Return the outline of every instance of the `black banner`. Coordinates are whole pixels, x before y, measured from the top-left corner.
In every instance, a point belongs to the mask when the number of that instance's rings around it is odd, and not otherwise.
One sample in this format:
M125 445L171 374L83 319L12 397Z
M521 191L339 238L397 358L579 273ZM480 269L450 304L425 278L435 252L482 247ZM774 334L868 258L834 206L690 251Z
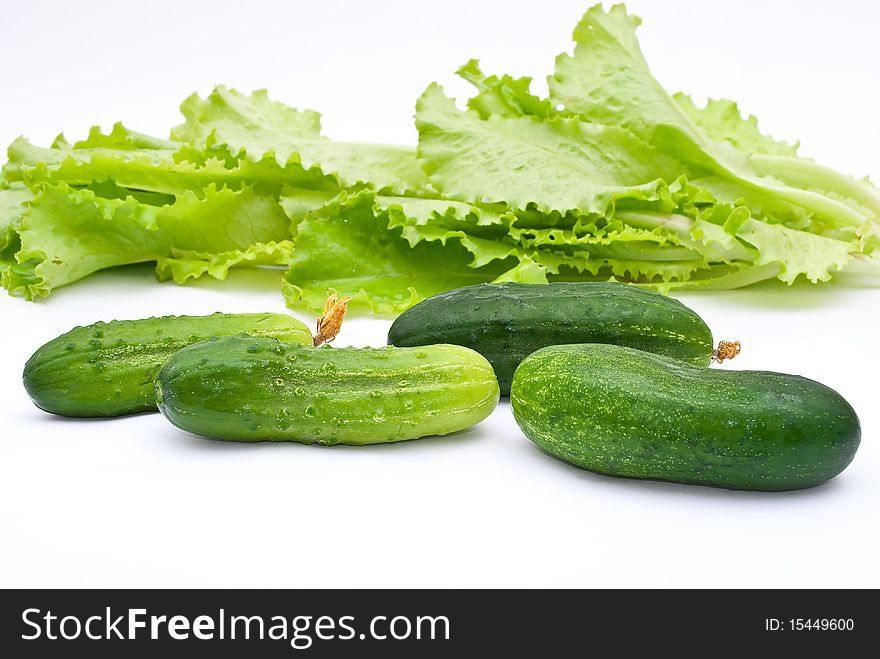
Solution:
M563 656L573 652L591 654L598 648L614 648L616 653L673 651L678 656L715 654L713 648L726 651L785 650L839 651L863 646L878 626L874 591L831 591L576 590L558 591L536 590L478 591L442 590L210 590L188 591L150 590L11 590L2 592L0 649L7 657L62 657L76 651L93 658L126 656L131 649L165 658L194 656L193 652L236 650L249 657L337 657L342 656L443 657L470 650Z

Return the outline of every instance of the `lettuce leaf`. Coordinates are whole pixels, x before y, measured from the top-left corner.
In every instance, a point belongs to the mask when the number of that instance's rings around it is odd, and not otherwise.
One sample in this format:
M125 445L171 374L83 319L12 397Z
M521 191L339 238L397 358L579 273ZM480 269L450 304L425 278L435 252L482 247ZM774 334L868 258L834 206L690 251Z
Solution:
M778 278L788 284L793 283L799 275L803 275L813 283L828 281L834 272L843 270L850 260L851 244L845 241L835 240L803 231L799 231L780 225L769 224L749 218L738 227L728 229L730 233L756 248L759 256L754 261L755 266L774 264L779 268Z
M15 184L7 188L0 188L0 270L14 262L14 256L20 247L17 230L19 222L33 196L32 191L20 184Z
M744 153L786 156L797 156L798 145L792 145L772 138L760 132L757 118L752 115L744 118L736 102L725 99L709 99L704 107L697 106L689 95L677 93L672 97L680 109L711 139L716 142L727 142Z
M292 241L284 241L254 244L244 249L215 253L172 249L173 257L164 257L157 259L157 278L161 281L172 280L180 285L190 279L196 279L206 274L215 279L222 280L226 278L230 269L235 267L276 266L286 265L289 261L293 246Z
M772 142L759 136L755 127L744 129L744 121L736 122L729 141L718 142L711 137L720 135L716 118L709 118L714 109L697 113L681 97L678 102L664 90L651 73L639 47L635 32L641 20L627 13L624 5L615 5L608 12L598 5L588 10L574 31L575 48L573 54L562 54L557 58L555 72L548 80L551 102L564 106L566 112L588 120L627 128L666 155L681 160L690 170L691 175L716 175L736 182L746 189L776 196L838 225L854 227L867 227L878 218L851 198L844 199L823 193L820 176L815 190L810 186L795 187L762 175L751 166L752 153L735 148L735 143L749 133L747 144L758 142L765 147ZM694 118L710 127L708 134L695 122ZM846 186L823 191L840 193ZM773 154L778 154L780 146L774 142ZM853 180L852 185L862 186Z
M389 213L378 206L373 192L364 190L351 194L344 192L332 202L308 214L299 224L289 268L282 286L289 306L306 308L319 313L329 291L352 298L351 306L365 308L377 314L397 313L426 297L450 289L494 280L518 264L512 258L473 268L474 257L462 243L461 236L449 236L444 239L418 241L412 246L396 228L389 228Z
M285 185L310 189L337 191L337 182L317 169L307 170L292 162L282 168L270 154L259 160L244 160L229 167L220 159L208 158L199 163L175 160L179 150L155 149L119 149L89 146L85 143L78 143L71 148L42 148L33 145L23 138L17 138L8 149L8 161L5 171L6 180L23 182L30 186L61 183L81 187L110 182L136 195L143 192L152 192L171 196L188 192L200 192L209 185L238 189L247 185L256 185L265 193L278 194Z
M148 261L163 261L159 274L170 273L178 282L205 273L222 279L230 266L250 262L278 262L288 251L279 252L289 234L289 220L273 198L259 195L250 188L235 191L208 187L201 198L192 193L181 195L172 205L158 207L141 203L130 197L122 200L101 198L88 189L75 189L63 183L43 188L29 204L14 228L20 247L14 261L2 274L2 283L11 293L34 299L104 268ZM166 259L183 259L189 262L186 267Z
M388 145L329 141L320 135L320 115L311 111L299 111L269 99L265 90L259 90L248 96L219 85L205 100L193 94L180 107L187 121L172 131L173 138L196 146L229 162L245 160L258 161L270 155L284 169L294 163L305 170L316 170L335 177L341 187L368 185L380 191L402 194L428 192L430 186L411 148Z
M321 126L319 113L309 110L301 111L271 100L266 90L258 90L249 95L245 95L235 90L219 85L204 99L194 93L182 102L180 109L187 121L171 130L172 139L181 142L204 144L228 143L228 139L247 144L264 153L272 150L275 143L291 139L320 139Z
M467 101L468 108L476 112L484 119L494 116L533 116L541 118L551 116L554 112L549 100L540 98L532 94L530 89L531 79L527 77L515 79L507 75L497 76L484 74L477 59L472 59L458 69L457 74L477 88L478 93Z
M625 129L583 122L575 118L555 117L543 120L528 116L489 116L484 120L476 111L460 111L437 84L428 87L417 104L416 121L419 132L419 154L424 168L434 185L446 197L472 203L505 203L513 209L535 208L541 212L575 210L603 214L612 198L630 188L653 188L658 180L676 178L680 170L676 163L642 142Z
M335 142L321 134L320 114L272 101L264 89L247 95L220 85L204 98L194 93L180 105L185 120L164 140L116 124L108 133L94 127L85 139L69 142L62 134L46 149L19 138L10 145L0 181L0 281L11 293L35 299L104 267L155 261L157 277L181 283L205 275L223 279L231 267L289 267L282 284L287 303L321 311L328 289L353 297L353 306L383 314L398 312L426 296L454 287L489 281L619 280L666 291L679 288L725 289L774 278L787 282L825 282L842 269L880 272L880 190L869 181L852 178L797 155L798 147L762 134L754 117L744 116L731 100L711 100L701 107L684 94L669 95L650 72L635 36L640 21L621 6L589 9L574 31L574 51L558 56L546 99L532 92L530 78L486 74L473 59L456 72L476 89L463 110L434 83L417 101L418 147Z
M533 284L543 284L549 282L547 269L528 256L524 256L515 266L506 272L494 279L492 283L515 282Z

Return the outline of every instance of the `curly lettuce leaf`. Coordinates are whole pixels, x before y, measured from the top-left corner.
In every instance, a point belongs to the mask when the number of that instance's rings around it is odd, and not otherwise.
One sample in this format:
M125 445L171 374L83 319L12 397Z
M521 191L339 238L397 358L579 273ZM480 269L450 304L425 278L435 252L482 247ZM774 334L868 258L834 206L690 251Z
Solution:
M403 235L413 244L434 235L444 237L450 232L463 232L475 238L502 240L508 238L508 228L516 217L509 211L498 212L471 204L438 198L427 198L384 195L375 195L376 212L388 213L389 219L389 228L403 227ZM315 191L296 188L284 188L279 201L292 223L293 229L310 212L318 209L335 199L336 195L323 191Z
M784 156L797 156L798 146L777 140L760 132L757 118L753 115L743 117L737 104L733 101L725 99L709 99L704 107L697 106L689 95L677 93L672 97L681 110L715 142L728 142L742 152Z
M806 158L794 157L783 154L766 154L758 152L750 157L750 165L759 174L776 178L789 185L829 196L859 212L871 216L875 230L880 228L880 192L868 181L859 181Z
M298 110L269 99L267 89L257 90L248 96L219 84L205 99L194 93L182 102L180 109L185 118L184 123L172 129L171 136L176 141L210 145L218 143L248 145L262 154L273 150L276 143L292 139L317 139L321 137L320 113L309 110Z
M598 230L594 233L578 235L568 231L556 229L512 229L511 236L518 244L525 248L552 249L562 253L571 254L580 253L581 257L608 261L614 260L684 261L699 260L703 257L699 252L683 245L674 235L630 226L624 226L619 228Z
M494 278L493 283L512 282L535 284L541 284L548 283L548 272L546 268L528 256L523 256L515 266L495 279Z
M543 121L529 116L490 116L484 119L475 111L460 111L437 84L429 86L417 103L416 121L419 132L419 154L424 168L433 183L446 197L472 203L505 203L513 209L537 208L540 212L576 210L603 214L614 196L632 188L653 188L658 180L676 178L680 170L676 163L645 144L627 131L616 127L586 123L574 118L554 117Z
M800 275L814 283L829 280L835 272L843 270L851 261L854 249L851 243L793 229L780 224L769 224L752 218L745 207L720 209L716 216L726 219L721 226L707 219L645 213L624 213L618 221L627 225L625 229L600 230L592 234L578 235L565 231L533 229L517 232L518 241L525 248L535 248L534 257L556 274L562 267L593 275L607 272L619 280L646 283L658 281L684 283L694 278L702 286L707 278L717 279L723 276L727 286L740 285L775 277L791 285ZM755 275L748 275L745 269L755 269Z
M484 281L619 280L666 290L682 287L717 289L742 286L767 279L825 281L842 268L877 271L879 261L870 255L880 247L880 192L869 180L858 181L798 156L796 148L760 133L755 117L743 116L733 101L710 101L701 108L685 95L670 96L652 76L635 39L639 20L619 5L607 11L597 6L587 12L575 31L575 52L559 56L547 99L531 93L531 79L485 74L473 59L457 72L477 89L463 111L434 84L417 103L418 148L334 142L321 135L320 115L272 101L264 90L248 95L220 86L205 98L193 94L181 107L185 120L166 141L117 125L107 133L94 127L85 139L69 143L62 134L45 150L21 138L12 143L0 183L0 282L14 293L35 298L104 267L154 260L158 277L182 283L203 274L223 279L231 267L290 265L283 284L288 303L321 310L328 288L355 297L354 305L389 314L441 290Z
M214 154L228 162L242 160L261 160L270 155L284 168L294 164L305 170L318 170L337 179L341 187L367 185L377 190L401 194L424 192L430 187L412 148L378 144L333 142L321 136L319 114L309 111L300 111L269 99L264 89L248 95L219 86L205 100L194 94L180 106L187 121L172 131L172 138L197 146L208 154Z
M87 146L88 141L63 149L38 147L19 137L9 148L9 158L5 172L7 181L24 181L28 186L63 183L78 187L88 186L98 191L96 184L112 183L121 189L115 196L125 198L121 191L128 190L134 195L147 192L173 196L187 192L199 193L208 186L224 186L234 189L256 185L265 193L278 194L285 185L318 190L338 190L337 182L317 169L306 170L296 163L290 163L283 167L270 155L258 160L244 160L229 167L221 159L209 158L200 163L175 160L177 150L157 149L121 149Z
M406 227L416 232L434 229L449 231L460 231L475 237L499 240L503 240L508 237L509 227L515 220L515 215L509 211L499 212L472 204L443 199L431 199L377 195L376 200L378 208L390 213L390 228L399 226Z
M451 239L456 239L474 258L468 265L476 268L517 255L521 252L506 233L506 218L471 205L441 200L432 200L376 196L376 211L388 215L388 229L401 229L401 236L413 247L423 241L438 241L444 245Z
M308 214L299 224L289 268L282 286L289 306L306 308L318 312L323 308L328 291L351 297L353 307L367 308L377 314L397 313L426 297L458 287L491 281L517 265L513 258L474 268L474 256L463 246L460 236L451 236L444 240L419 240L412 246L397 229L389 228L389 216L376 203L375 194L365 190L352 194L342 193L338 199Z
M72 152L80 161L90 154L95 153L118 152L120 158L126 160L139 156L141 160L145 160L158 164L170 159L180 147L180 143L161 139L131 130L120 123L116 123L108 134L103 133L100 127L94 126L90 129L88 137L71 145L62 134L56 137L49 149L33 145L23 137L19 137L10 144L7 150L7 160L3 168L3 180L8 181L20 181L26 173L39 167L51 170L60 166Z
M813 283L829 281L833 273L843 270L850 261L852 247L851 243L828 238L803 231L794 230L782 225L757 221L749 216L747 209L741 207L736 214L732 215L724 225L725 231L754 247L759 255L754 261L754 266L775 265L779 270L777 277L785 283L792 284L801 274Z
M646 260L638 258L638 254L634 254L635 258L607 258L595 257L586 251L568 253L555 250L538 250L531 251L528 256L545 269L549 280L606 281L611 279L631 283L657 284L688 279L694 272L711 267L704 259L697 258L693 260L671 261Z
M18 233L19 222L33 196L32 192L23 185L17 184L0 189L0 272L15 263L15 253L21 248Z
M530 91L531 79L526 77L516 79L507 75L497 76L484 74L477 59L472 59L458 69L457 74L477 88L478 93L467 101L468 108L477 112L481 118L486 119L491 116L522 116L527 115L543 118L552 115L554 111L549 101L536 96Z
M70 158L80 161L87 161L94 153L117 153L117 158L124 161L137 160L157 166L172 159L175 150L151 149L134 149L126 148L116 149L89 146L75 149L68 144L59 144L58 139L49 149L34 145L24 138L20 136L7 147L7 161L3 169L3 178L7 181L28 181L28 177L37 171L38 180L46 177L48 172L58 169Z
M690 168L691 174L720 176L741 184L745 189L773 195L841 226L867 227L878 218L851 198L841 199L835 194L826 194L808 187L787 185L781 181L761 175L752 168L751 153L739 150L729 141L718 142L710 134L701 129L687 110L667 93L651 73L640 49L635 33L641 19L628 14L623 5L616 5L606 12L600 4L586 12L574 32L575 48L572 54L562 54L557 58L555 73L548 79L551 101L564 107L565 111L588 120L627 128L668 156L677 158ZM839 193L845 186L824 191Z
M248 262L247 255L236 261L230 252L246 252L261 244L282 243L289 238L289 221L275 199L259 195L250 188L235 191L208 187L201 198L192 193L181 195L172 205L159 207L143 204L130 197L122 200L100 198L89 189L75 189L63 184L45 187L35 196L17 222L16 233L20 246L11 265L2 273L2 284L12 293L31 299L47 295L54 289L78 280L99 270L113 266L183 257L209 263L202 271L215 276L225 276L224 265ZM210 255L219 255L220 261L213 263ZM161 270L174 272L170 263Z
M780 267L778 263L756 266L750 263L734 263L732 264L718 264L696 270L687 279L647 283L633 282L638 285L642 285L666 293L676 290L729 290L746 287L758 283L774 279L779 275Z
M173 249L174 256L157 259L156 274L160 281L172 280L179 285L190 279L196 279L206 274L217 280L225 279L230 269L238 267L275 266L287 265L294 245L291 240L277 242L257 243L244 249L215 253Z
M70 148L77 149L99 148L117 150L135 150L140 151L147 150L170 151L178 149L180 145L177 141L164 139L138 132L124 126L121 122L116 122L109 133L104 133L99 126L92 126L86 139L75 142ZM66 144L62 134L56 141L56 148L60 148L57 143L62 142Z

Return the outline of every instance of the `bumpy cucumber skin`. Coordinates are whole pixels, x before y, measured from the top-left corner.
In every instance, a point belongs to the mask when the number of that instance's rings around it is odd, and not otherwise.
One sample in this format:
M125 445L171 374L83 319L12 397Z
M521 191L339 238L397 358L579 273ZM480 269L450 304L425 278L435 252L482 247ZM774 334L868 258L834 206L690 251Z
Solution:
M516 371L511 394L513 414L525 435L545 451L567 462L603 474L718 486L733 489L776 491L814 487L836 476L852 461L860 442L860 423L854 410L837 392L821 384L799 376L760 371L728 371L697 367L668 358L623 347L604 345L571 345L545 348L527 357Z
M708 365L712 353L713 341L711 331L696 313L676 300L656 292L621 283L589 282L555 282L548 284L522 284L518 283L484 284L454 290L431 297L408 309L395 320L388 334L388 343L397 346L409 346L448 343L465 346L480 352L493 364L503 395L508 395L514 371L523 359L544 346L579 343L603 343L627 346L672 357L698 365Z
M480 354L460 346L438 345L415 348L315 348L286 345L277 341L235 337L207 341L175 353L161 368L156 384L159 409L176 426L186 431L218 439L249 441L294 441L306 443L362 445L406 440L431 435L441 435L465 429L487 418L499 400L499 388L491 366Z
M154 382L162 363L177 350L210 337L246 333L251 336L275 338L293 343L311 344L311 336L307 326L289 315L265 313L227 314L216 313L208 316L174 316L125 321L100 322L89 326L75 328L45 344L34 353L24 367L23 382L30 397L39 408L51 413L74 417L110 417L156 410Z

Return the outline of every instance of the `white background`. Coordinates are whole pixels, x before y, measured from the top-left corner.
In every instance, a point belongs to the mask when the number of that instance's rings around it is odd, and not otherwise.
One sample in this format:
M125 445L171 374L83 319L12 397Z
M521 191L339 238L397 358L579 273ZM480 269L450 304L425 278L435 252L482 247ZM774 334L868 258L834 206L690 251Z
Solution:
M846 278L824 287L764 285L743 291L681 295L722 338L742 340L745 352L731 367L796 372L827 383L848 398L863 420L863 442L854 462L840 478L815 490L775 495L602 478L545 456L520 434L505 403L481 426L455 436L366 448L232 444L200 439L178 431L157 414L100 422L55 419L33 408L20 384L21 366L37 346L79 323L154 315L284 309L276 272L237 272L226 283L156 284L148 265L95 275L38 303L0 299L0 586L214 586L290 587L369 586L880 586L880 447L877 388L880 281ZM428 83L437 79L458 95L466 90L451 75L469 57L480 57L487 71L535 75L539 88L587 3L569 2L256 2L29 2L5 3L0 23L0 141L7 143L20 133L45 144L61 129L76 140L95 122L107 127L120 118L136 130L163 135L180 120L175 107L187 95L223 83L246 91L267 86L275 99L323 112L326 135L340 139L415 143L412 115L415 99ZM670 91L734 97L776 137L802 141L803 153L851 174L880 176L878 4L861 1L811 2L629 1L629 8L645 18L640 41L653 70ZM368 318L348 320L337 345L383 345L388 322Z

